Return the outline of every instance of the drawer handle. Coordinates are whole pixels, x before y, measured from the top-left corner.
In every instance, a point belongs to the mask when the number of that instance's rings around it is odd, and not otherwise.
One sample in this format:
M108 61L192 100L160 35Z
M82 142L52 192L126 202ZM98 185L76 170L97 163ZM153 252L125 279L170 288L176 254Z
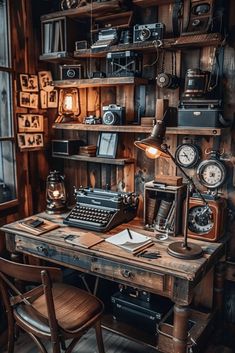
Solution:
M134 277L133 273L129 270L125 269L126 270L122 270L121 273L123 277L128 278L133 278Z
M43 246L37 246L37 250L41 253L42 253L47 256L49 253L47 248Z

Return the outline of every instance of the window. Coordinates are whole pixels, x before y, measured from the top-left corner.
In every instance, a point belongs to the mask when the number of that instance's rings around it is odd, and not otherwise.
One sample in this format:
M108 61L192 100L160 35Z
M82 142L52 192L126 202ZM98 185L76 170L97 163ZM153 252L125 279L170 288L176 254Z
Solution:
M0 207L5 203L8 207L8 203L16 199L16 186L15 153L15 141L13 127L12 96L12 72L10 52L10 40L9 25L8 21L9 17L8 12L7 0L0 0L0 78Z

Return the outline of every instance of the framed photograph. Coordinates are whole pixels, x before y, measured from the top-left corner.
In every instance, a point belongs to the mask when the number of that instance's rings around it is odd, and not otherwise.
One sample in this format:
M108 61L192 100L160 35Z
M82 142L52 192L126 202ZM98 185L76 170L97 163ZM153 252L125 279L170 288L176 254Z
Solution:
M38 71L39 87L40 89L44 91L49 92L53 90L54 88L53 82L52 79L52 75L50 71L40 71L39 73Z
M20 133L17 135L18 141L18 145L20 149L27 149L34 148L43 147L44 144L43 139L43 134L41 133L36 133L32 134L28 133Z
M56 90L52 90L52 91L47 93L47 107L50 108L57 108L58 106L58 91Z
M26 92L38 92L38 76L36 75L20 74L20 81L21 91Z
M118 133L101 132L99 135L97 147L97 156L99 157L114 158L116 157L118 138Z
M42 109L44 109L48 108L48 101L47 103L48 97L47 98L48 94L46 91L42 90L40 90L40 105Z
M18 117L18 131L21 132L43 132L43 115L33 114L18 114L17 119Z
M38 107L38 94L34 93L22 92L20 92L19 99L19 105L20 107L24 107L33 109L37 109Z

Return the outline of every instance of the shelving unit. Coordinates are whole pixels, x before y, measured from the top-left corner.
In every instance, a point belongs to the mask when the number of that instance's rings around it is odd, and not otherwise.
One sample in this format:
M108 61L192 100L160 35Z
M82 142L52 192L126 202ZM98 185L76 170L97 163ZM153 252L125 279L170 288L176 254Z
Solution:
M76 155L65 156L54 154L52 154L52 157L57 158L80 161L97 163L104 164L116 165L123 166L127 164L131 164L135 162L133 158L114 158L116 159L109 158L95 157L91 157Z
M148 80L143 78L133 77L111 77L109 78L96 78L90 79L72 80L68 80L54 81L54 83L55 87L60 88L78 87L78 88L99 87L109 86L124 85L143 85L148 83Z

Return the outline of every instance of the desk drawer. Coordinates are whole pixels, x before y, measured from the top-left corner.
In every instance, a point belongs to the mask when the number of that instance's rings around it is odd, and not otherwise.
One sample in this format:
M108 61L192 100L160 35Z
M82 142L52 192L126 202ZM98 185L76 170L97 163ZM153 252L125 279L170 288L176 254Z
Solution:
M165 291L165 284L166 276L163 274L151 271L143 270L139 268L119 263L109 260L97 258L92 259L91 271L94 273L101 274L106 277L113 280L120 280L126 283L128 283L132 286L138 286L140 285L153 291Z
M73 265L82 269L90 270L91 256L84 254L80 252L66 249L65 251L60 247L54 246L56 245L47 244L42 241L38 240L27 239L20 236L15 236L16 247L16 251L21 252L25 252L42 257L49 260L53 261L53 260L57 261L61 264Z

